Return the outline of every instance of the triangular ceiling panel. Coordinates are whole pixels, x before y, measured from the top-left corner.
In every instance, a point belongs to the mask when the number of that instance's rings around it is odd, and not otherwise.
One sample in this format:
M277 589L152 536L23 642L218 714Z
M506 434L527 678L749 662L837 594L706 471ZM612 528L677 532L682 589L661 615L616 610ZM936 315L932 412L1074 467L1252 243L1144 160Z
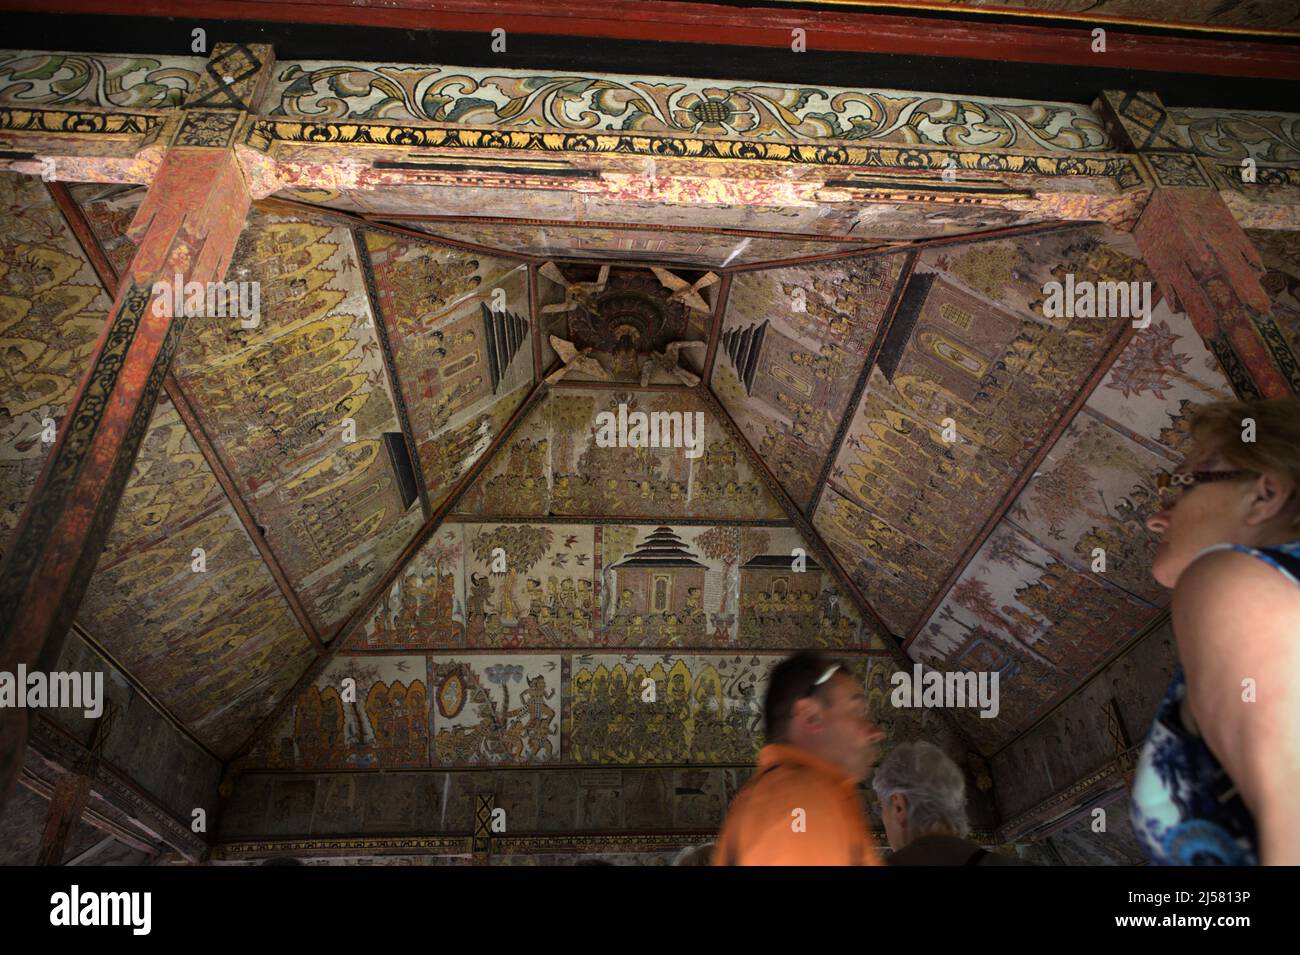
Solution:
M201 741L222 758L229 757L301 675L314 655L311 644L175 406L165 395L160 398L77 618L82 627Z
M403 431L351 231L337 226L254 212L232 260L229 279L259 283L262 312L258 326L246 331L237 318L190 320L173 370L254 517L322 635L343 621L395 559L423 522L422 509L410 499L386 435L401 435Z
M503 517L528 516L650 517L656 519L785 520L785 512L702 398L685 389L644 392L599 388L557 387L524 420L458 505L459 512ZM597 435L607 412L617 424L621 405L631 425L637 420L631 416L657 413L676 416L684 432L688 414L692 429L702 420L703 434L692 430L695 457L684 447L600 446Z
M945 670L986 670L1000 673L1002 709L994 719L960 712L961 728L984 752L992 752L1024 730L1116 653L1169 603L1168 592L1149 577L1156 543L1144 522L1160 508L1154 476L1177 466L1188 444L1188 417L1197 404L1232 398L1230 386L1188 319L1161 302L1153 311L1149 328L1136 331L1002 520L907 649L914 659Z
M731 283L710 385L749 442L761 454L797 506L807 512L879 330L897 291L906 258L900 253L736 274Z
M1130 324L1127 319L1043 316L1044 285L1072 273L1078 281L1150 281L1131 237L1096 226L925 251L920 254L863 395L855 410L816 509L814 524L871 603L895 633L906 636L918 626L976 534L1008 494L1036 449L1042 446L1111 347Z
M368 261L362 266L371 269L379 307L420 462L433 507L437 507L466 470L484 452L510 414L521 404L535 376L527 267L516 261L396 236L363 232Z

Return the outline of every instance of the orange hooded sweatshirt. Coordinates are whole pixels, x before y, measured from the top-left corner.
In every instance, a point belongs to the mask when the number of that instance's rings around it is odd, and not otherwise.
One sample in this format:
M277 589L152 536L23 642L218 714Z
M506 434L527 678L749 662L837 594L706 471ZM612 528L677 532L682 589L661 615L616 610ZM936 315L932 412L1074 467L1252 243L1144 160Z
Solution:
M882 865L865 821L856 783L837 767L799 748L782 744L769 744L759 752L757 773L733 800L719 835L712 860L712 865Z

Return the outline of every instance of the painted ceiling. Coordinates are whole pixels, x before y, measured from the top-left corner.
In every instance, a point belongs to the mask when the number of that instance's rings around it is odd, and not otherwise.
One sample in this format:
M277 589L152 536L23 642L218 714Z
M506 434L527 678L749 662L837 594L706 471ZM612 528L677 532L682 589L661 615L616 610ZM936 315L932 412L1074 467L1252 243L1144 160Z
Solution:
M212 753L263 768L470 767L504 763L748 764L759 742L758 708L769 667L784 651L815 644L852 656L883 702L889 673L903 665L1000 672L1003 704L996 719L960 710L951 727L987 757L1025 730L1162 613L1167 598L1147 577L1155 474L1177 463L1189 409L1231 391L1187 319L1158 298L1148 329L1118 320L1045 316L1042 286L1069 273L1098 281L1148 281L1131 236L1102 226L1040 227L917 248L864 250L851 228L786 214L726 224L638 206L591 228L508 216L461 218L443 202L438 221L364 218L337 196L300 193L254 207L228 276L261 284L261 321L251 330L232 317L191 320L78 618L79 628ZM43 183L4 174L0 250L8 401L2 409L5 531L13 528L40 470L42 426L62 417L110 303L113 277L98 275ZM67 193L113 269L124 270L133 250L125 231L143 190L76 184ZM620 409L703 418L699 449L606 447L597 438L600 416ZM1299 338L1296 248L1263 242L1279 326ZM639 361L673 342L697 342L681 365L708 378L691 389L661 370L642 387ZM573 374L541 388L536 374L560 367L550 336L588 350L607 377ZM619 708L649 678L665 703L644 726ZM355 698L338 693L343 677L355 679ZM403 208L425 201L414 186Z

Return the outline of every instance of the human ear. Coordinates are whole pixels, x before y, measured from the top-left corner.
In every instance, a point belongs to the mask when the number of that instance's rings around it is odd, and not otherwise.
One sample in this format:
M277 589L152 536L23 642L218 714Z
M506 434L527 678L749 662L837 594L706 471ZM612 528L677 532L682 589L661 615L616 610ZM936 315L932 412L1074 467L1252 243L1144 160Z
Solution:
M1266 472L1259 475L1252 485L1252 496L1246 518L1246 523L1252 527L1267 523L1284 514L1293 506L1296 496L1296 488L1294 482L1282 475L1270 472Z

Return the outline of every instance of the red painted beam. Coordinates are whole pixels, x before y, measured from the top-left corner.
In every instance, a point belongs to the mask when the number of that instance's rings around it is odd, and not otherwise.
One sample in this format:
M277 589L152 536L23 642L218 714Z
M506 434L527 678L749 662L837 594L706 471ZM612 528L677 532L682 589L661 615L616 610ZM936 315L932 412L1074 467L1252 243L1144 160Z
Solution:
M1260 282L1266 270L1259 252L1233 216L1216 189L1166 186L1155 190L1133 232L1145 261L1164 292L1173 294L1210 350L1221 357L1220 348L1234 351L1255 389L1265 398L1284 397L1292 392L1287 378L1257 330L1252 317L1269 316L1273 302ZM1233 381L1240 392L1242 381ZM1222 337L1219 349L1214 345Z
M529 0L386 0L382 6L363 0L132 0L0 0L0 10L164 17L346 25L414 30L482 33L485 50L495 27L514 33L647 41L705 43L790 50L792 29L805 30L807 50L964 58L993 61L1118 68L1194 74L1300 80L1300 50L1267 43L1123 33L1114 26L1108 30L1106 54L1092 53L1092 28L1032 26L1005 22L962 21L842 10L830 11L798 8L751 8L643 0L573 0L543 6Z
M15 672L18 665L51 665L72 623L103 548L135 458L186 320L155 306L154 281L172 282L178 273L186 280L207 281L223 277L250 201L241 168L231 151L172 147L132 224L139 245L127 276L120 282L110 314L11 540L13 544L0 569L0 670ZM0 809L17 781L29 722L22 707L0 709Z

